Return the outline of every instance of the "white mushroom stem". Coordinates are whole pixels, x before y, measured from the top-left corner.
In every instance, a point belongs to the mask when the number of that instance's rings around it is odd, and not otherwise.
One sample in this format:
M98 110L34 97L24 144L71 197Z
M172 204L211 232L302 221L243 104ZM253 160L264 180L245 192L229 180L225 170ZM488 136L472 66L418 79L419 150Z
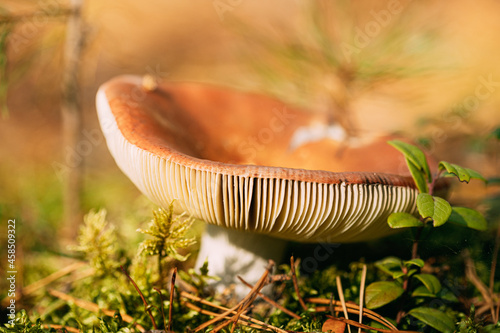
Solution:
M251 284L256 283L259 279L264 271L270 258L278 264L282 259L286 248L287 241L270 237L256 233L239 231L220 227L212 225L207 225L201 240L201 246L199 254L197 258L196 267L201 267L208 258L208 263L209 275L214 275L222 278L214 286L219 292L235 283L235 291L236 296L241 298L247 294L250 289L244 285L238 280L237 276L241 276L246 281Z

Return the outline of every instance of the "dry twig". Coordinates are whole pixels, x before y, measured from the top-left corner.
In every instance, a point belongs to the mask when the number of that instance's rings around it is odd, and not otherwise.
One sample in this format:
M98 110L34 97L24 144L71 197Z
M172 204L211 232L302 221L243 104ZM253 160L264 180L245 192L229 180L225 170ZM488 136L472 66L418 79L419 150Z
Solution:
M498 309L495 309L496 306L499 307L499 305L495 303L494 299L496 295L490 292L488 288L478 276L477 273L474 262L470 256L469 252L467 249L463 251L463 255L465 263L465 274L467 278L471 281L481 294L485 303L484 307L480 307L477 312L478 315L484 312L489 309L492 317L492 322L495 323L498 321Z

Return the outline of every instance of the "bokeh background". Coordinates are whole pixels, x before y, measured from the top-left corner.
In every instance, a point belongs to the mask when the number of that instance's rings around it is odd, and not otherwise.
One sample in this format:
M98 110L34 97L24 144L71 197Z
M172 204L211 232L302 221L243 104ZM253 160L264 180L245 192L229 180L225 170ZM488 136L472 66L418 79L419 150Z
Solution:
M166 0L86 0L82 13L85 24L85 46L79 62L83 119L83 130L90 135L81 139L91 143L76 156L64 148L61 112L61 92L65 53L66 19L63 15L44 19L42 14L68 8L70 4L62 0L2 0L0 15L27 15L13 24L1 24L2 29L10 29L10 33L2 45L5 63L1 78L2 116L0 120L0 225L5 226L8 218L16 218L18 225L19 260L34 260L44 252L63 253L77 227L65 225L63 217L63 180L58 172L58 165L70 165L71 158L81 158L83 162L82 214L94 208L107 208L110 219L133 234L136 227L125 222L149 217L152 206L117 168L106 147L97 122L94 100L98 87L112 77L123 74L152 75L161 80L209 82L273 95L316 112L331 111L337 119L353 127L356 135L398 132L418 141L439 158L478 170L488 176L499 175L499 145L487 137L500 123L500 37L500 2L494 0L420 1L292 1L210 0L202 1ZM452 201L474 207L492 192L478 181L466 187L458 186ZM58 256L51 268L42 269L29 280L33 280L63 264Z

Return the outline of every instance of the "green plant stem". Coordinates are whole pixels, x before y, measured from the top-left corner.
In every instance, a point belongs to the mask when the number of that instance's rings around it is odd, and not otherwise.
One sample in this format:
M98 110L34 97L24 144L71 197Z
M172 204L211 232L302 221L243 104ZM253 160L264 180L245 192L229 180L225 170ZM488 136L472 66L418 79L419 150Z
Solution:
M429 185L429 194L434 195L434 188L437 181L441 176L443 174L444 170L439 170L435 176L434 177L432 181Z

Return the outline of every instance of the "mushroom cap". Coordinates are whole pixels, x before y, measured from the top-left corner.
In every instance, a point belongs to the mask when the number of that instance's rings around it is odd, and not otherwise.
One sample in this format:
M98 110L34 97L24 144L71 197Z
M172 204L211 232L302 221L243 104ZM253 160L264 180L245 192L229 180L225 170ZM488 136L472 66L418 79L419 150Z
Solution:
M156 204L165 207L175 199L177 207L208 223L228 228L264 233L274 237L303 242L349 242L373 239L392 233L386 222L389 215L394 212L416 213L417 188L407 172L403 156L386 143L390 136L347 145L334 140L335 128L327 126L324 116L297 109L269 97L215 86L192 83L161 83L153 90L144 89L138 76L122 76L105 83L99 90L97 96L97 109L100 123L110 151L119 167L138 188ZM310 133L325 132L322 137L308 137L308 128Z

